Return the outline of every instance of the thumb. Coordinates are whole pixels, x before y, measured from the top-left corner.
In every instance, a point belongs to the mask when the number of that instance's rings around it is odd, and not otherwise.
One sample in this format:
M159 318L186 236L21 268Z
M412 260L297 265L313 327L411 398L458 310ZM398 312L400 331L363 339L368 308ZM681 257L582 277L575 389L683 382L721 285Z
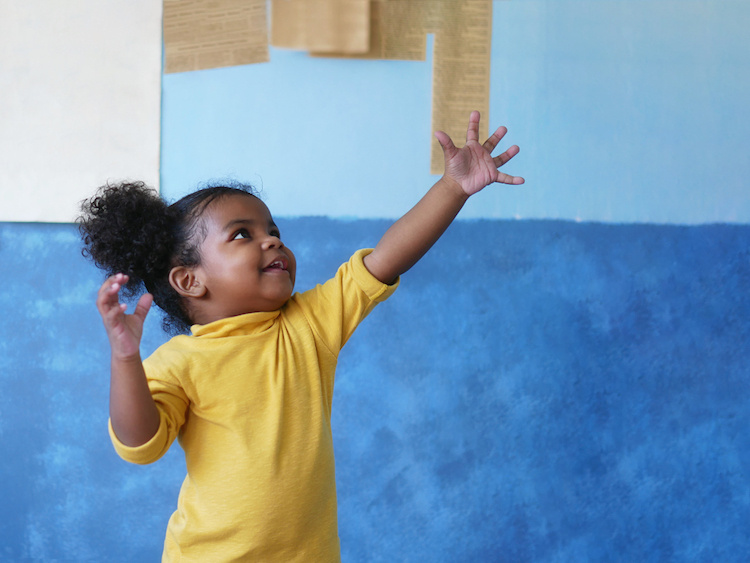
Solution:
M137 304L134 312L134 316L138 317L141 321L145 321L145 319L150 309L153 302L153 297L150 293L146 293L141 296Z
M453 154L457 149L454 144L452 140L448 134L442 131L435 131L434 135L438 141L442 148L445 155L447 156Z

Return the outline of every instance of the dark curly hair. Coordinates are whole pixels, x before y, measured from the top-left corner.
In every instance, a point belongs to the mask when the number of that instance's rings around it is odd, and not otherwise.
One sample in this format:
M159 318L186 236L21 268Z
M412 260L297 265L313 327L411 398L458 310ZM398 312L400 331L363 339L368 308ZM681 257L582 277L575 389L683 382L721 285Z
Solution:
M173 289L168 279L171 269L176 266L195 266L200 264L199 246L205 236L199 218L213 201L228 195L239 194L258 197L254 189L246 184L211 185L198 190L169 205L157 193L142 182L125 182L101 186L94 196L81 204L82 215L77 220L83 243L82 254L110 275L123 272L130 277L123 291L125 298L132 298L145 290L153 295L155 304L164 312L163 327L168 333L185 333L193 323L184 305L182 297Z

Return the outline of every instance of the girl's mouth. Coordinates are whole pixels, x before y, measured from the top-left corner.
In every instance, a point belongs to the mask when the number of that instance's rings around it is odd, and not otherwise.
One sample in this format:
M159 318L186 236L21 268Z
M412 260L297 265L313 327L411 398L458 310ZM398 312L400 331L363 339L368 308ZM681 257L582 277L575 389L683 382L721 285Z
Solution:
M262 270L265 272L282 271L286 271L288 267L287 261L283 258L277 258Z

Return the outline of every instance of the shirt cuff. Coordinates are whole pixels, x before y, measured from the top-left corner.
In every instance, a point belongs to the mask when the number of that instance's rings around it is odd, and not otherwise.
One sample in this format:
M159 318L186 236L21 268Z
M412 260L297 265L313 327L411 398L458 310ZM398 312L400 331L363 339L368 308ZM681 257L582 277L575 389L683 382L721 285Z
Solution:
M383 283L372 275L366 267L364 263L364 258L374 250L372 248L358 250L352 257L349 262L352 269L352 277L371 300L377 302L381 302L387 299L396 289L400 282L400 277L395 280L393 284L389 285Z
M133 463L142 465L151 463L157 460L164 454L166 450L165 446L168 442L168 429L166 424L161 419L159 428L154 436L147 442L139 446L134 447L123 444L116 435L110 418L108 422L109 435L115 450L120 457L126 461Z

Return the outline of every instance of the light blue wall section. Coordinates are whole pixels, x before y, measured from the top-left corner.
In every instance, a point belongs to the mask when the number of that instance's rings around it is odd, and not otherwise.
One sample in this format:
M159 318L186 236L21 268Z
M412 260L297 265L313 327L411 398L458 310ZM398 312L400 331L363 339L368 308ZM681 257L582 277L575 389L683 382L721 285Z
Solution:
M492 94L496 104L504 101L526 148L522 169L532 182L512 203L520 215L604 221L635 221L665 223L740 222L750 221L750 200L747 196L750 167L746 132L750 123L750 55L746 31L750 26L750 6L747 2L681 1L512 1L495 3L496 32L493 37L494 64L507 52L506 61L493 71Z
M608 0L494 1L490 117L491 126L508 125L508 143L521 145L522 152L508 168L511 173L525 175L527 186L508 190L502 196L481 194L467 206L462 217L558 218L614 222L692 223L750 221L748 130L750 126L750 55L745 34L750 27L750 4L744 1ZM271 63L164 76L162 180L164 195L174 199L207 178L231 176L264 186L273 212L290 216L398 217L437 179L429 174L432 61L415 62L314 59L303 53L271 50Z

